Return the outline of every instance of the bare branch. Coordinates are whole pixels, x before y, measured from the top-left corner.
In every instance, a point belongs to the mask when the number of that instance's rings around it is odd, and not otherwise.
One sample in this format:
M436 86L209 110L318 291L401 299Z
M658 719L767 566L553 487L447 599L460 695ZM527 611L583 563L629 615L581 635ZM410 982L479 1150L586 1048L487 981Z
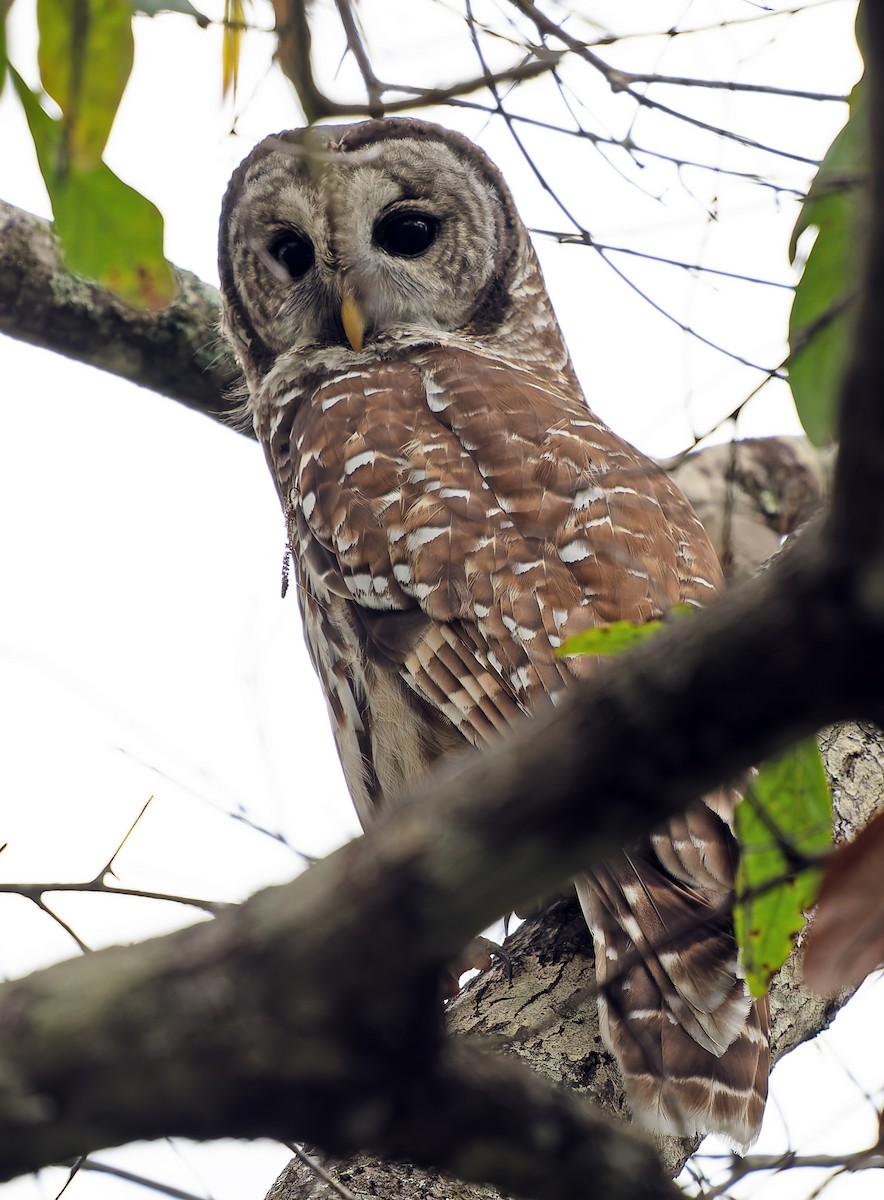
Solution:
M370 65L348 4L339 5L349 46L357 59L369 92L369 102L343 102L335 100L323 93L316 82L311 59L312 36L305 0L273 0L278 40L277 59L293 85L308 124L333 116L376 116L430 107L473 92L488 85L486 76L459 81L447 87L427 88L396 84L384 84L377 80ZM523 61L491 77L498 83L522 82L550 72L562 58L561 52L526 49ZM389 92L410 93L405 99L384 100L383 96Z
M728 18L704 25L693 25L681 27L673 27L659 33L660 37L671 39L761 23L765 23L791 17L835 4L840 4L844 0L816 0L812 3L801 3L789 8L779 9L766 7L751 16L736 18ZM601 46L636 38L644 38L650 35L646 32L642 31L637 33L614 34L586 43L596 46Z
M600 252L622 254L679 268L688 272L709 274L742 282L793 291L794 283L786 281L770 280L712 267L695 262L689 262L655 254L631 247L606 244L594 239L588 232L582 235L569 232L532 228L531 235L551 238L562 244L587 246Z
M524 114L509 113L510 120L514 123L547 130L563 136L585 141L602 146L617 147L635 158L646 157L669 163L679 168L688 167L744 181L755 186L803 199L805 194L804 190L764 179L756 173L740 171L713 163L667 154L635 142L631 135L620 138L606 136L582 127L573 129ZM460 107L483 112L491 116L497 114L498 110L496 106L454 97L449 103L454 107Z
M728 80L670 76L654 73L646 74L628 71L620 71L617 78L630 85L638 83L715 90L723 90L735 93L762 94L787 98L826 102L847 103L848 95L833 93L824 93L777 87L772 85L742 83Z
M597 247L602 260L622 282L639 296L655 311L666 320L701 343L718 352L733 361L763 374L765 383L774 378L786 378L782 366L776 367L766 366L752 361L699 332L696 328L683 322L666 308L663 304L656 301L614 262L607 251Z
M844 617L842 588L820 559L821 542L809 538L756 582L635 653L589 687L575 687L553 715L532 722L532 737L522 736L481 757L470 755L429 786L419 804L407 806L282 889L270 889L213 922L132 948L116 948L60 965L0 990L0 1061L6 1065L0 1115L10 1132L0 1156L6 1175L91 1148L141 1136L292 1136L341 1151L364 1147L395 1157L404 1155L536 1197L569 1196L591 1160L618 1195L627 1164L635 1196L667 1195L638 1141L629 1138L629 1155L601 1120L510 1067L448 1044L437 1021L435 973L492 917L598 860L710 787L876 692L865 666L884 638ZM49 1115L60 1109L79 1118L62 1124ZM86 1032L101 1027L100 1043Z
M746 147L796 162L816 165L816 161L789 151L766 145L744 135L715 126L703 120L665 105L634 89L630 74L610 65L591 49L589 45L572 36L560 25L549 18L529 0L509 0L523 13L533 21L541 36L558 38L569 51L585 61L606 79L612 91L627 93L639 106L655 110L693 127L737 143Z
M47 894L70 893L96 893L169 902L199 909L213 915L229 905L225 902L208 900L146 889L132 888L107 883L101 875L93 880L78 882L0 882L0 894L18 894L45 909L44 898ZM56 914L51 913L54 919L61 923Z
M384 90L384 86L375 74L350 0L336 0L336 5L347 40L348 47L359 67L369 98L369 109L378 110Z
M110 1164L103 1163L90 1158L85 1158L79 1162L78 1167L79 1171L106 1175L144 1188L163 1196L169 1197L173 1200L205 1200L205 1197L184 1190L161 1182L152 1178L140 1175Z
M861 1152L844 1155L800 1155L789 1152L779 1155L749 1155L744 1157L734 1156L731 1168L725 1180L711 1188L704 1189L702 1194L703 1200L714 1200L727 1194L734 1184L752 1174L768 1171L777 1173L789 1170L807 1168L832 1170L838 1173L884 1168L884 1154L878 1146ZM702 1156L708 1161L710 1156Z

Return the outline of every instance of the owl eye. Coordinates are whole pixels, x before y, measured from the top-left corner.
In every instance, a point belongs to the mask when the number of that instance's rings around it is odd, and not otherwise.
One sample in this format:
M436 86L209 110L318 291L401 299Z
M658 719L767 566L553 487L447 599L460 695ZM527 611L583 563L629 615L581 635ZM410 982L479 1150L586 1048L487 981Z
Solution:
M271 256L288 274L293 281L304 276L313 264L315 257L314 247L306 236L295 230L286 230L279 233L271 242L268 249Z
M384 218L376 225L374 235L376 244L389 254L399 257L417 257L424 253L433 243L437 236L440 222L436 218L423 213L409 212L397 212Z

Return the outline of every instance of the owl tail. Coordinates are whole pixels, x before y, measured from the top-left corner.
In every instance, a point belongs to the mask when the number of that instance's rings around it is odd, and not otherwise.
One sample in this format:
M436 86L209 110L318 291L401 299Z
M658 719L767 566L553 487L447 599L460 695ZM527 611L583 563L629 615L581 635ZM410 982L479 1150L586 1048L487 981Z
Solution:
M601 1033L606 1045L618 1060L628 1101L637 1121L654 1132L682 1136L716 1131L741 1149L757 1136L766 1099L769 1063L767 998L753 1004L740 971L730 912L731 870L730 830L716 814L705 808L677 819L641 847L575 882L578 896L595 943Z

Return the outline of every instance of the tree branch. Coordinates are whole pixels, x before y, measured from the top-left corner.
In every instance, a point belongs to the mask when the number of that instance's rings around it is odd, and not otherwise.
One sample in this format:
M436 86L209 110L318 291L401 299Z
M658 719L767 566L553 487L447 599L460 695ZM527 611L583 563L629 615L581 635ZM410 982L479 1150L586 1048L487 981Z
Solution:
M618 1070L600 1037L596 999L596 982L592 946L585 920L572 896L529 918L505 944L512 963L512 979L501 963L471 980L446 1009L450 1034L471 1039L487 1050L514 1056L540 1074L580 1095L587 1095L607 1113L628 1121ZM884 804L884 736L877 729L850 724L828 730L820 743L832 788L837 840L854 835ZM361 1153L345 1159L323 1160L324 1170L360 1195L382 1195L390 1200L448 1200L452 1193L452 1180L434 1171L381 1161ZM803 984L799 967L800 951L796 951L774 984L771 995L773 1052L776 1060L829 1025L838 1006L810 992ZM301 1200L312 1181L309 1166L293 1159L280 1176L266 1200ZM656 1141L665 1170L674 1177L697 1146L695 1140L667 1138ZM499 1200L500 1192L484 1184L458 1185L458 1200Z
M440 1025L435 983L441 966L496 916L599 860L719 782L868 697L869 632L844 619L843 596L821 563L818 539L807 538L760 579L621 662L589 686L575 686L559 710L526 726L526 734L482 756L469 754L428 785L426 794L281 889L270 889L213 922L135 947L115 948L51 968L0 990L0 1120L8 1131L0 1158L6 1176L101 1146L158 1135L298 1137L344 1154L360 1148L412 1160L540 1198L573 1195L589 1155L610 1165L610 1194L666 1195L643 1144L515 1067L451 1045ZM512 1144L524 1147L514 1174ZM528 1134L541 1128L542 1144Z
M157 313L130 308L111 293L69 272L63 262L50 223L0 200L0 332L110 372L169 397L227 424L235 405L226 393L241 378L237 363L219 336L220 302L217 291L188 272L176 269L181 293L172 305Z
M427 108L474 92L495 83L507 84L525 81L551 72L561 60L562 53L525 46L522 61L499 73L460 80L449 86L429 88L381 83L375 76L353 20L349 4L338 5L349 48L356 58L369 96L368 102L355 101L351 103L336 101L322 92L314 76L311 53L312 34L305 0L272 0L275 15L278 44L277 58L283 71L293 86L308 124L334 116L372 117ZM405 99L385 100L384 95L391 92L406 93Z

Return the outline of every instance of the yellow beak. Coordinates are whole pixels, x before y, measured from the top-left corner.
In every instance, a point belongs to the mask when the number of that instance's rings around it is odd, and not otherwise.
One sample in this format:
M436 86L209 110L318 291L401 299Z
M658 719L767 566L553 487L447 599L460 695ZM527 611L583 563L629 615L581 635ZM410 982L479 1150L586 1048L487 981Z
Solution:
M349 292L344 294L341 306L341 317L345 333L350 344L354 351L361 351L363 346L366 323L362 309L354 297Z

